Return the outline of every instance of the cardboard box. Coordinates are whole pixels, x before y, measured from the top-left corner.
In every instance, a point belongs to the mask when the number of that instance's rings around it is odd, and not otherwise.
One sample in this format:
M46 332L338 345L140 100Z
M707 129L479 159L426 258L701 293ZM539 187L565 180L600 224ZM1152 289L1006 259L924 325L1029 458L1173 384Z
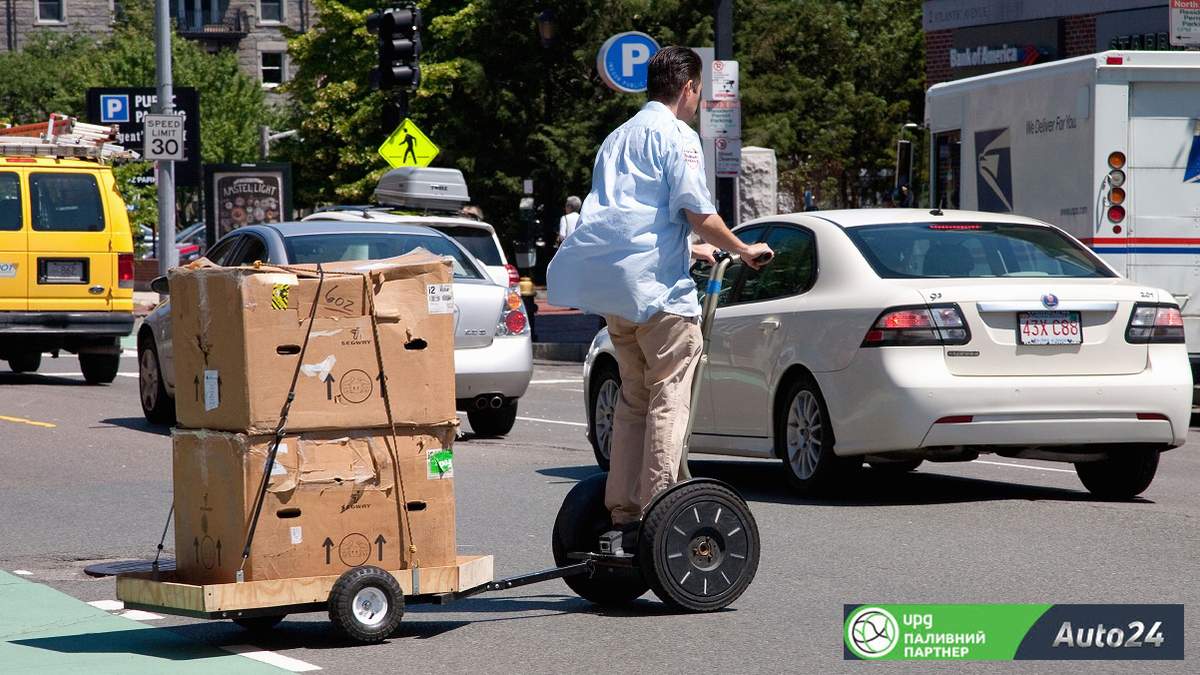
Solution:
M407 528L400 508L399 481L402 477L418 565L424 567L455 564L456 556L452 453L455 426L398 430L395 445L388 429L296 434L284 436L271 474L245 572L245 581L340 574L353 567L369 564L388 569L412 568ZM191 584L234 582L273 436L176 429L173 436L173 450L176 560L180 578Z
M380 355L396 424L435 424L455 418L452 270L449 261L423 252L381 261L324 264L324 282L319 281L314 266L221 268L205 261L170 271L171 305L177 417L182 427L258 433L273 433L308 335L287 425L289 431L377 427L389 424L381 391ZM371 316L372 304L376 311L381 355L377 351ZM309 334L309 317L314 301L318 304Z

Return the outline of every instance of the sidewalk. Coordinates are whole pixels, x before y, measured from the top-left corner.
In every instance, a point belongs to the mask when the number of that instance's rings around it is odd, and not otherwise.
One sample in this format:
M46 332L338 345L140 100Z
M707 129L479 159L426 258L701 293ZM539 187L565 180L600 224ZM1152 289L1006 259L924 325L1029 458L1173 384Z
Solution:
M288 672L183 637L170 630L149 626L108 613L46 586L0 571L0 671L17 673L86 673L90 675L131 675L141 673L181 673L262 674Z
M599 316L584 313L577 309L558 307L547 303L545 289L538 289L535 299L537 314L533 316L534 358L561 361L582 362L593 338L603 325Z

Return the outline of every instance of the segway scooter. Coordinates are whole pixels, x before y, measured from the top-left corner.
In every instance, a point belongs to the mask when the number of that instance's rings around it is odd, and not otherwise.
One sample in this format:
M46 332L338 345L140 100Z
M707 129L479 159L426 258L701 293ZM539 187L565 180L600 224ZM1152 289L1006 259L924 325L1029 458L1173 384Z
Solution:
M761 550L757 524L745 501L731 486L712 478L692 478L687 468L689 443L694 419L689 415L681 461L681 473L686 479L657 494L645 511L634 551L625 551L618 533L613 531L604 496L607 473L602 472L581 481L567 494L555 521L552 538L553 556L561 571L583 563L586 569L563 577L565 583L580 596L598 605L611 606L629 603L650 589L667 605L681 611L706 612L726 608L743 593L755 576ZM707 364L710 334L723 278L733 256L718 251L707 285L702 314L703 345L692 388L692 401L698 401L703 371Z

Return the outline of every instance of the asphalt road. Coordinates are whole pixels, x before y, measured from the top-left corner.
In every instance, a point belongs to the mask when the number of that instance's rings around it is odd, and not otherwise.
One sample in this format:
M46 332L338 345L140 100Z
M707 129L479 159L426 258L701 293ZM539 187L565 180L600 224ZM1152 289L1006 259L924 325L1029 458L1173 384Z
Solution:
M335 673L412 672L861 672L862 665L841 660L842 604L864 602L1072 602L1185 603L1191 662L977 663L893 663L882 668L899 672L1198 672L1194 656L1200 643L1200 499L1200 439L1193 433L1189 445L1164 455L1157 479L1141 500L1123 503L1096 502L1084 491L1068 465L987 457L970 464L926 464L912 475L888 479L866 473L844 498L808 501L790 496L776 463L707 457L693 460L693 473L726 479L747 497L759 524L764 547L758 577L732 609L709 615L670 615L648 594L632 612L599 611L576 597L558 580L443 607L411 607L398 634L382 645L350 648L334 637L323 614L296 615L253 645ZM0 373L0 570L30 572L21 578L53 587L85 602L114 599L113 580L87 578L80 570L90 561L152 557L170 505L170 440L166 430L144 424L137 399L134 357L123 359L123 375L110 387L85 386L74 357L63 357L32 377ZM579 366L539 364L516 429L506 440L473 439L468 431L455 448L460 552L494 554L498 576L550 567L549 531L559 505L572 483L596 470L585 436ZM207 622L167 617L146 622L184 637L219 646L245 644L253 639L229 622Z

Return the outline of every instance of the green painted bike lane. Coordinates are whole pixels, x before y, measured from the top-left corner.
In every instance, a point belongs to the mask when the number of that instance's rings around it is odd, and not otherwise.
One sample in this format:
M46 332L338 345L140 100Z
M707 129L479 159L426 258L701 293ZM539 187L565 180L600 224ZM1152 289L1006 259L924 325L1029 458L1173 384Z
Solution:
M0 671L7 673L87 673L91 675L158 673L278 674L286 671L194 641L163 628L158 628L110 614L44 585L28 581L0 571Z

